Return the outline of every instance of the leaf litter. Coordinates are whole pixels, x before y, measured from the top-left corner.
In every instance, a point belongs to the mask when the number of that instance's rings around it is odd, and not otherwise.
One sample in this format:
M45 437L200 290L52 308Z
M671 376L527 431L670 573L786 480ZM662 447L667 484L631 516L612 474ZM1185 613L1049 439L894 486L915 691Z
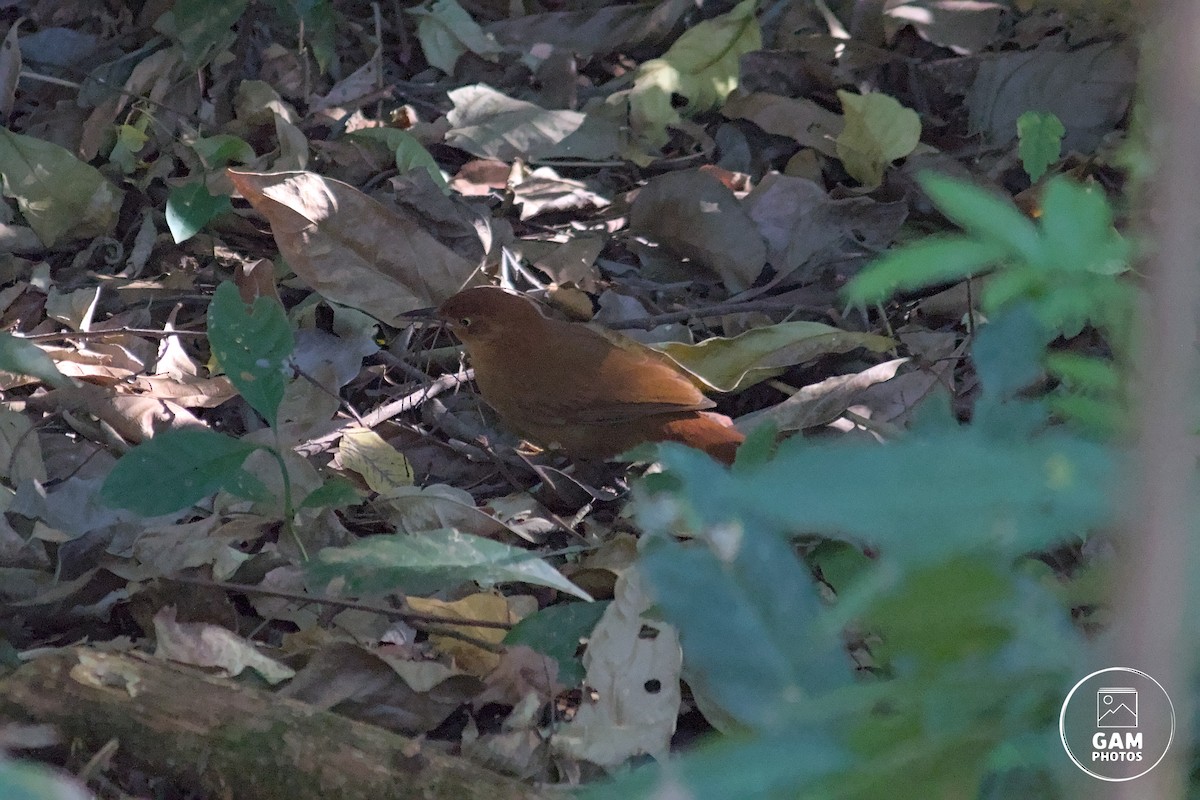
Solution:
M288 695L412 735L432 735L528 781L571 780L582 764L614 769L638 754L667 754L681 713L677 632L650 617L626 514L628 467L584 465L566 474L560 455L523 452L467 387L455 342L409 316L474 283L500 282L658 345L719 391L719 408L748 433L764 422L817 440L855 434L891 439L930 397L968 393L971 292L944 285L950 308L927 313L914 301L873 317L841 305L837 291L879 252L938 225L914 180L916 164L935 163L1009 195L1029 186L1016 161L1019 114L1034 109L1061 121L1064 156L1039 141L1041 170L1106 173L1132 95L1131 58L1118 24L1103 16L944 3L928 15L891 3L871 30L851 33L803 3L765 13L750 0L719 10L678 1L599 8L576 2L516 17L494 5L442 0L405 12L316 3L305 26L238 0L179 4L171 15L102 10L80 3L36 5L9 30L0 64L8 126L0 140L4 204L0 221L0 503L0 582L5 644L22 651L104 641L236 675L248 667ZM224 280L226 303L255 302L287 324L263 322L241 333L205 317ZM117 458L142 441L142 471L113 473ZM265 384L259 345L280 335ZM388 612L446 616L438 625L402 622ZM598 614L575 612L589 601L613 601ZM198 467L179 460L190 449L204 451ZM504 725L489 723L483 708L501 708ZM531 622L510 644L506 629Z

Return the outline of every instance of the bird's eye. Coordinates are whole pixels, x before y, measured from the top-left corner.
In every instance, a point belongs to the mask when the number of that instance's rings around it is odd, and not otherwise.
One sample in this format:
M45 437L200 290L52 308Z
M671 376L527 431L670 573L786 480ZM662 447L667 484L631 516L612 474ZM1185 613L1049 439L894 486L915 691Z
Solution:
M472 319L464 317L459 319L460 325L464 327L468 327L471 325Z

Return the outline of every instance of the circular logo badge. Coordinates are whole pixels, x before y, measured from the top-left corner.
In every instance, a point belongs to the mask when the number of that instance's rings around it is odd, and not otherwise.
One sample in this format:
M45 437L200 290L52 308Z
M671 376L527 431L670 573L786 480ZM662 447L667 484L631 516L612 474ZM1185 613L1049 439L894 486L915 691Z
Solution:
M1092 673L1076 683L1064 701L1060 714L1060 735L1067 754L1080 769L1095 778L1107 781L1128 781L1144 775L1160 762L1169 748L1175 729L1175 715L1172 702L1163 687L1150 675L1130 668L1113 667Z

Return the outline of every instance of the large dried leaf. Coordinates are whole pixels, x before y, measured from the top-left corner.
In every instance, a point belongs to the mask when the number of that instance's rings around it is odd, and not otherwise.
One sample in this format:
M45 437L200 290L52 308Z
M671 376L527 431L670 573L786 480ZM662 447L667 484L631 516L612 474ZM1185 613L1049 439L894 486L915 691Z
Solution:
M634 202L630 219L630 231L654 241L681 256L686 257L719 276L731 293L742 291L749 287L761 272L766 260L766 246L746 212L730 190L709 174L692 170L670 173L653 179L638 194Z
M569 110L545 109L533 103L511 98L483 84L451 90L448 94L455 107L447 114L447 120L453 127L445 135L445 143L481 157L512 161L518 158L529 160L569 157L584 159L604 159L613 157L620 149L618 126L613 119Z
M797 321L756 328L731 338L715 337L694 345L672 342L656 346L690 372L718 391L737 391L778 374L786 367L814 359L822 355L846 352L861 346L879 352L895 347L895 342L887 337L866 333L846 331L821 323L809 321Z
M452 602L429 598L408 597L406 603L414 612L450 617L468 622L475 621L511 623L516 620L506 598L494 592L479 592ZM453 657L455 665L474 675L484 677L499 664L500 654L451 636L437 634L430 632L430 640L441 652ZM500 628L465 625L455 627L456 632L497 645L505 638L506 631Z
M397 487L411 486L413 479L412 467L404 456L372 430L356 427L345 432L340 441L337 458L341 468L358 473L373 492L386 492Z
M562 724L552 738L552 747L563 755L614 767L639 754L666 756L681 702L679 676L683 661L677 629L650 616L654 601L642 576L634 569L618 578L614 598L593 630L583 659L586 670L586 684L598 692L598 702L583 704L572 721Z
M747 119L768 133L792 138L805 147L811 148L829 157L837 157L835 140L843 129L845 123L842 116L828 110L808 98L789 98L765 92L735 92L729 96L722 109L722 114L729 119Z
M256 173L228 171L229 176L243 196L270 221L276 243L294 271L323 297L367 312L387 324L400 325L403 312L436 305L465 286L477 268L433 237L413 218L385 206L347 184L308 172Z
M177 621L175 607L165 606L154 617L156 657L198 666L221 668L227 675L236 676L248 668L253 670L269 683L274 684L290 678L296 673L291 668L262 654L254 643L218 626L205 623L181 623Z
M975 82L966 99L972 133L981 133L989 145L1004 146L1017 136L1017 119L1031 109L1052 113L1059 118L1066 130L1063 149L1090 153L1126 114L1135 82L1135 64L1129 44L1113 42L1102 42L1066 52L1043 46L1033 50L1010 50L983 57Z
M910 359L898 358L876 365L856 374L835 376L811 385L804 386L791 397L777 405L739 417L737 423L742 430L751 431L761 424L769 421L778 432L795 431L826 424L838 418L848 408L855 403L864 390L870 387L893 379L900 366Z
M856 259L862 260L883 250L891 244L907 215L908 203L903 201L885 203L863 196L834 199L818 184L805 178L769 173L746 198L743 205L767 244L768 261L778 273L787 274L799 269L794 278L801 280L815 280L825 270L836 267L843 275Z
M52 247L62 240L94 237L112 232L124 196L99 171L78 159L64 148L46 141L0 129L0 175L3 179L4 195L16 199L25 218L46 247Z

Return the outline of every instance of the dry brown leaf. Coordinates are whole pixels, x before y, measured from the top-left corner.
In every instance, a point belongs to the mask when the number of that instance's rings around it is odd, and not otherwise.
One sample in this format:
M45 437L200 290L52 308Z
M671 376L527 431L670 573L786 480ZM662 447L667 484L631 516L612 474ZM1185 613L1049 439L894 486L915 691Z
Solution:
M347 184L309 172L259 173L229 171L229 175L239 192L270 222L277 245L294 272L325 298L365 311L387 324L403 325L402 313L438 304L468 283L477 267L434 238L414 219L386 207Z

